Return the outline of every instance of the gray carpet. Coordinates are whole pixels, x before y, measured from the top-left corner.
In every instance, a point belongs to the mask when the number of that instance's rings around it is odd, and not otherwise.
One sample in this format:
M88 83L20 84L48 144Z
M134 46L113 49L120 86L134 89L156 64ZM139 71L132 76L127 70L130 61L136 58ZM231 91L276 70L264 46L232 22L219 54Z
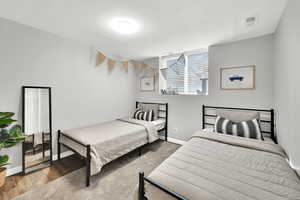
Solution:
M47 184L32 190L18 197L14 198L14 200L39 200L43 199L52 200L116 200L127 200L132 199L132 194L138 183L138 173L143 170L147 176L150 172L180 147L178 145L159 141L145 147L141 157L138 157L137 152L133 152L110 163L103 168L100 174L91 177L91 186L88 188L85 187L85 169L80 169L65 176L57 179Z

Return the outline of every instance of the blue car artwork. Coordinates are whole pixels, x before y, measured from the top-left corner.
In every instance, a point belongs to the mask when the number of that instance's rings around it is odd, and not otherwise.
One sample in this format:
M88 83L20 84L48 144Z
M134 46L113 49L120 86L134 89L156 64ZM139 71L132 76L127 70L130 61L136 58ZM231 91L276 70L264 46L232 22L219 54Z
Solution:
M229 77L229 80L232 82L236 80L243 81L244 77L236 75Z

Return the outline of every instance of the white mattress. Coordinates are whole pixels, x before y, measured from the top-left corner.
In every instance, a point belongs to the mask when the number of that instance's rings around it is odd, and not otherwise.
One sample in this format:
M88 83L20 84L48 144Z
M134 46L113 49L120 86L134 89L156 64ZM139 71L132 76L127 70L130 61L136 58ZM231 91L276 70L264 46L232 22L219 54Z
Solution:
M165 126L165 124L166 120L162 118L158 119L151 122L157 127L157 130L160 130L164 128Z

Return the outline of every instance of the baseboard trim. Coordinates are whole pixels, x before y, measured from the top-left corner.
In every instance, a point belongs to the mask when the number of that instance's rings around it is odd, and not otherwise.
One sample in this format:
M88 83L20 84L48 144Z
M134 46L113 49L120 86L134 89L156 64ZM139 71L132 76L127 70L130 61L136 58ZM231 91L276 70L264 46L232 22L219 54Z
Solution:
M173 143L181 145L183 145L187 142L186 141L174 138L172 138L168 137L167 141ZM164 136L160 136L160 139L165 140L165 137Z
M16 166L18 167L8 168L7 171L6 177L7 175L7 177L13 175L17 174L21 172L22 172L22 166Z
M300 168L297 166L293 165L291 161L287 160L287 161L292 169L294 169L298 174L300 177Z
M176 144L183 145L187 142L186 141L174 138L168 138L168 142L175 143Z
M66 151L61 153L61 158L67 157L74 154L72 151ZM54 155L53 156L53 161L57 160L58 159L58 155L56 154Z

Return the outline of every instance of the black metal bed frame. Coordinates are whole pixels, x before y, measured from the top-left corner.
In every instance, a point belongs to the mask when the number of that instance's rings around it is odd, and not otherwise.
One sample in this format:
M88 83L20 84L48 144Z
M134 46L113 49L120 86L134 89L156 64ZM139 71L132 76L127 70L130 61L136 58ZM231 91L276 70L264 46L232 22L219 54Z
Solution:
M161 190L178 200L190 200L177 193L158 183L157 183L150 179L144 176L144 172L140 172L139 175L139 179L138 196L138 200L148 200L148 199L145 195L145 182L147 182Z
M85 160L86 172L86 187L89 187L90 185L91 169L91 154L90 156L91 150L91 145L89 144L84 144L81 142L65 134L60 130L58 130L57 147L58 160L62 159L61 158L61 145L69 149L74 153L78 155L81 159ZM165 106L165 110L162 110L159 108L158 118L162 118L166 120L165 125L166 126L162 129L158 131L160 132L165 131L165 141L167 141L168 133L168 103L161 103L143 102L136 102L136 108L137 108L139 104L156 104L160 106ZM86 156L83 156L74 149L63 143L60 143L60 140L61 136L65 137L83 147L86 149ZM141 150L144 145L138 148L139 154L140 157L141 155ZM164 112L165 114L165 116L161 116L160 113L161 113Z
M91 171L90 173L91 158L90 151L91 153L91 148L90 144L87 145L82 143L79 141L65 134L60 130L58 130L57 146L58 156L58 160L62 159L61 158L61 145L69 149L74 153L78 155L78 156L84 160L85 160L86 166L86 185L87 187L90 185L90 181ZM85 147L86 151L86 156L82 156L82 155L72 148L63 143L60 143L60 141L61 135L62 135L72 141L84 147Z
M260 120L260 122L270 124L270 131L263 131L261 132L269 134L271 135L271 139L276 143L277 143L277 141L275 133L275 126L274 109L267 110L261 109L256 109L240 108L226 107L222 107L210 106L202 105L202 129L206 129L206 125L210 125L211 126L215 124L205 122L206 117L211 117L215 118L218 116L205 113L207 109L221 109L230 110L249 111L253 111L258 112L269 113L270 115L270 120ZM178 200L189 200L181 195L154 181L144 176L144 172L140 172L139 175L138 199L139 200L148 200L148 199L145 195L145 182L147 182L168 194Z

